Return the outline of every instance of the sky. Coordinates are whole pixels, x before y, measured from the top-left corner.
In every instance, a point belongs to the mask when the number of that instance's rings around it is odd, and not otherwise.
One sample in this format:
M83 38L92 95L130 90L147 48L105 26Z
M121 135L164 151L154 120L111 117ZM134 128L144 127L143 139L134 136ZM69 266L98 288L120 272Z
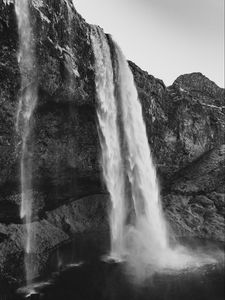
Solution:
M127 59L131 60L144 70L158 78L162 79L167 86L172 84L179 75L194 72L201 72L210 79L216 82L220 87L224 87L224 0L73 0L76 9L86 20L89 23L98 25L102 27L106 33L110 33L122 49Z

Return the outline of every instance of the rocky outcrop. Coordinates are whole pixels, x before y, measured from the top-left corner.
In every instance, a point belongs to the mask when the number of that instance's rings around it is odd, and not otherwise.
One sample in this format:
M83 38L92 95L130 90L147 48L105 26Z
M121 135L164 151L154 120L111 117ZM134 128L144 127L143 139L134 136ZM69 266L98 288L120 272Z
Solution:
M169 223L177 236L185 236L202 238L220 241L224 241L224 235L225 227L224 223L225 193L224 187L225 177L225 100L224 89L219 88L216 84L200 73L195 73L183 75L176 79L172 86L166 88L162 81L143 71L133 63L129 62L133 72L139 95L143 105L143 114L145 119L149 141L161 181L163 204Z
M91 195L93 196L83 198L46 213L45 217L37 222L33 222L31 231L35 241L32 245L32 250L31 248L33 265L35 265L33 276L37 277L43 272L46 263L54 250L58 247L70 241L79 234L87 235L91 233L95 234L95 238L99 239L104 232L108 232L107 218L108 196L106 195ZM23 276L20 275L24 273L24 249L26 229L25 225L17 224L9 224L11 225L0 224L0 283L2 278L2 277L12 284L16 285L23 283Z
M38 228L40 244L36 252L40 259L40 271L50 251L56 246L69 240L74 233L91 232L98 229L107 230L106 209L108 196L99 194L106 193L102 180L99 160L100 150L96 120L94 57L90 39L90 25L76 12L71 0L30 0L31 19L35 43L38 93L38 102L34 113L29 145L32 149L33 170L34 206L33 224ZM129 62L143 109L143 114L146 124L148 138L158 172L162 189L163 205L171 227L178 236L192 236L223 241L225 199L224 183L225 107L224 90L200 73L195 73L183 75L176 79L172 86L166 87L163 82L142 70L133 63ZM18 32L13 0L9 1L0 0L0 271L8 278L18 275L22 269L24 228L19 217L19 208L21 200L20 180L21 136L15 129L16 116L19 95L24 92L20 87L20 73L17 60L18 44ZM18 271L15 275L15 267L18 263Z
M139 68L134 63L130 62L131 69L132 69L140 98L143 105L143 113L146 123L149 141L160 174L164 174L164 177L168 178L176 172L189 164L206 152L216 147L225 143L225 98L224 89L220 88L213 82L200 73L195 73L183 75L176 79L172 86L166 88L162 81L153 77Z
M225 122L224 103L225 105L224 91L215 84L200 73L194 73L181 76L176 80L172 86L167 89L167 97L166 95L169 130L167 133L167 145L171 150L170 159L175 168L179 169L185 167L206 152L216 147L225 143L225 136L224 134ZM199 83L192 83L196 81Z
M75 10L71 1L34 1L30 1L31 19L34 30L34 38L36 42L36 51L38 91L38 102L34 114L32 131L28 142L33 151L33 182L34 190L38 192L37 196L42 201L33 201L40 206L36 210L40 209L49 210L65 202L87 195L96 193L102 190L99 173L98 153L99 149L95 111L95 88L93 64L93 56L89 33L90 27ZM0 211L9 211L8 207L12 208L12 213L0 215L1 222L19 221L18 212L18 205L20 201L20 179L21 135L15 131L16 112L18 107L18 95L24 92L20 90L20 74L17 61L18 39L16 20L13 1L4 1L0 0L0 92L1 105L0 114L1 118L0 125L0 187L1 191L0 206Z
M93 232L97 227L100 231L106 224L104 218L107 214L100 208L107 203L104 197L93 197L89 200L73 201L87 195L93 195L104 190L101 184L100 169L98 161L99 145L96 122L95 103L94 58L89 35L90 27L75 10L71 1L31 0L30 8L36 52L38 95L38 101L33 118L31 134L28 143L32 149L34 200L33 221L32 225L35 230L35 253L34 257L37 274L39 274L51 250L57 246L71 239L73 234L84 232ZM15 127L19 95L25 92L20 87L20 73L17 60L18 44L18 33L13 1L6 1L0 0L0 154L0 274L10 282L23 280L24 268L23 264L25 227L20 223L19 210L21 200L20 182L21 135L17 132Z
M225 241L224 235L225 227L224 219L225 217L225 190L224 186L225 178L225 145L222 145L204 154L185 168L179 171L170 182L170 190L164 198L164 204L167 215L175 231L178 235L185 236L199 237L217 241Z

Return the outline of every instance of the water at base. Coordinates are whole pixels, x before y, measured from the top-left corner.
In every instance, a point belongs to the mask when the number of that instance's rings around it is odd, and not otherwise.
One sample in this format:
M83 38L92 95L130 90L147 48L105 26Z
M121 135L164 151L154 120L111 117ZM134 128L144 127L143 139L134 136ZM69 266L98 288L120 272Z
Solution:
M159 186L157 181L156 172L152 159L147 137L146 130L142 115L142 108L139 100L132 73L126 60L121 50L111 37L107 38L101 29L94 27L92 31L92 41L95 57L95 64L96 86L98 107L99 134L101 143L103 176L111 198L112 205L110 213L111 241L111 252L105 260L126 261L133 272L139 278L150 275L154 272L170 269L176 270L199 267L205 264L216 263L216 259L199 251L194 252L185 247L177 245L171 246L169 242L169 236L164 216L161 208Z
M79 264L70 267L64 268L59 272L52 274L48 280L32 285L26 289L20 290L17 298L18 300L27 299L36 299L49 300L64 299L71 300L75 298L82 300L147 300L151 299L158 300L213 300L224 300L224 267L217 265L204 266L200 268L176 272L168 270L163 273L156 273L150 278L145 278L141 285L137 285L135 281L132 281L131 275L127 277L126 263L118 263L113 261L107 262L103 262L96 259Z
M87 300L148 300L150 299L157 300L224 300L224 264L217 264L205 265L201 267L183 270L165 269L155 272L150 276L145 276L142 281L137 281L136 273L130 272L130 264L126 262L116 262L112 260L104 263L100 258L108 251L109 244L100 232L92 232L91 236L81 235L76 236L76 248L74 253L73 245L73 241L62 245L53 252L46 263L44 272L40 278L25 288L21 288L14 293L12 297L4 297L5 300L39 299L46 300L66 299ZM180 241L184 244L188 243L194 248L201 249L205 253L216 252L211 249L219 249L224 250L224 245L216 244L207 241L195 240ZM56 264L58 255L60 255L62 263L61 269L59 271ZM151 266L148 267L145 271L151 272ZM1 283L0 281L0 296L1 294Z
M17 112L17 119L16 126L18 133L20 133L22 137L21 171L21 208L20 213L21 219L25 222L26 226L25 257L25 265L27 282L29 283L32 276L32 260L30 255L34 246L34 234L35 230L33 225L31 227L32 204L33 199L32 182L32 149L28 142L30 136L32 116L37 102L37 90L35 66L34 49L32 40L32 30L30 21L28 0L15 0L15 9L17 18L19 34L19 47L18 60L21 76L21 94L19 100L19 104Z

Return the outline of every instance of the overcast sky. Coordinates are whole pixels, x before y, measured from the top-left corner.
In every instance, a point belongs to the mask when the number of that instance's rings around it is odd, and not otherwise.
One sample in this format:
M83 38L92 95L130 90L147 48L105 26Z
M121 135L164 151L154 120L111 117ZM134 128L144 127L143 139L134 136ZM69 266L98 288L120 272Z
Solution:
M154 76L164 80L166 85L170 85L179 75L194 72L201 72L222 87L224 87L224 0L73 0L76 10L90 23L100 25L106 33L111 33L116 41L118 42L127 58L131 60Z

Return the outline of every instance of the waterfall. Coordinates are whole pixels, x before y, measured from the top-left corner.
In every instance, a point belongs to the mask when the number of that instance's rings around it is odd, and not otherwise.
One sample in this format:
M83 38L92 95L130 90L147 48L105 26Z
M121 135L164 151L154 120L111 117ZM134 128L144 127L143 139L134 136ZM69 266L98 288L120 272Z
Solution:
M114 77L109 45L102 30L97 27L93 27L92 34L92 41L96 62L95 69L96 67L96 87L98 102L97 113L99 125L99 132L102 156L102 166L105 183L110 195L112 206L110 216L111 240L111 255L118 258L122 255L123 247L123 233L125 221L125 205L123 200L125 196L124 183L124 175L122 155L120 147L120 136L118 124L117 105L115 96L115 92L113 78Z
M197 253L193 253L188 249L178 244L171 246L169 242L169 236L165 219L161 207L159 186L147 137L146 129L142 114L142 108L139 100L132 73L126 60L119 46L98 27L93 27L91 36L95 59L95 74L97 101L97 109L100 143L101 144L103 177L111 199L110 221L111 237L111 257L126 261L133 271L135 270L137 275L142 277L153 270L178 269L196 266L215 261L207 256Z
M102 154L102 162L103 174L112 202L112 207L110 215L111 237L111 252L117 257L126 252L126 246L124 243L126 236L127 226L126 221L129 214L128 210L129 206L124 200L128 197L124 194L127 190L125 181L127 180L130 187L130 200L134 206L135 226L148 226L148 237L152 242L154 248L163 248L167 247L167 241L166 226L162 216L159 198L159 192L155 169L153 165L148 143L145 126L142 116L142 109L139 101L132 74L127 62L118 46L111 41L114 46L113 63L112 62L110 48L107 40L102 30L96 27L92 37L93 48L96 59L96 88L98 100L98 106L97 110ZM126 150L124 152L120 140L123 136ZM122 127L118 125L119 120L118 111L120 111ZM126 158L122 158L125 153Z
M31 131L31 123L33 114L37 100L37 93L36 74L34 50L31 23L30 25L29 5L28 0L15 0L15 9L17 18L19 35L19 45L18 60L21 76L21 93L19 99L19 104L17 112L16 128L22 137L21 171L21 207L20 214L21 218L26 224L25 260L26 274L28 283L32 277L32 268L30 260L30 255L32 250L34 239L33 235L34 233L34 229L31 225L33 195L32 188L32 154L31 147L29 144L29 139Z
M142 115L142 108L139 100L132 73L126 60L121 50L114 41L114 63L116 67L116 81L118 100L120 105L125 142L127 146L126 161L126 171L131 191L131 196L135 213L135 226L148 226L148 234L145 238L151 239L152 247L159 249L165 249L168 245L166 225L162 213L160 201L159 185L157 181L156 172L153 162L148 142L146 130Z

